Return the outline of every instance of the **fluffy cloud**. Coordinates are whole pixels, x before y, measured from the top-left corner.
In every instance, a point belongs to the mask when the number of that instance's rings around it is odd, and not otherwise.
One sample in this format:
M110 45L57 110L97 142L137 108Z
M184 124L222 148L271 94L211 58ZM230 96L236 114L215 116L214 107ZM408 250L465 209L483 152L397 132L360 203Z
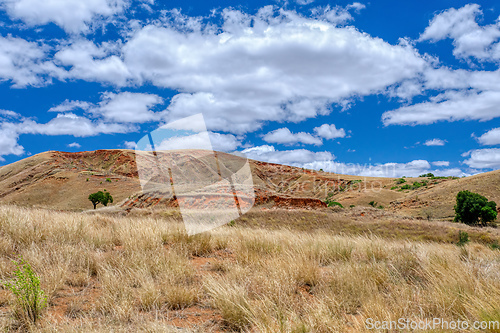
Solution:
M485 133L479 137L477 138L478 142L482 144L483 145L496 145L500 144L500 128L494 128Z
M71 111L77 109L88 110L92 105L91 103L82 101L69 101L67 98L64 102L56 106L49 109L48 111L51 112L64 112Z
M399 177L403 176L416 177L424 173L432 172L436 175L447 176L462 176L466 175L459 168L447 169L432 169L430 163L425 160L416 160L406 163L389 163L373 165L371 164L360 164L336 162L335 156L328 152L313 152L305 149L287 150L280 151L269 145L265 145L246 149L243 152L247 157L252 159L274 163L283 164L317 170L323 169L325 171L340 174L344 174L374 177ZM433 162L434 166L449 166L443 161Z
M63 28L66 32L73 33L86 32L94 20L98 18L104 18L112 16L122 12L128 5L128 1L122 0L49 0L45 1L33 0L0 0L0 4L7 12L11 18L23 20L28 26L44 25L52 22Z
M322 152L313 152L308 150L302 149L289 150L281 151L275 150L274 146L264 145L246 149L242 151L248 158L272 163L287 164L287 165L300 166L313 161L327 161L332 160L336 157L329 152L324 151Z
M446 140L439 139L435 138L436 139L430 139L423 143L426 146L444 146L446 141Z
M130 141L124 141L123 146L127 149L135 149L136 147L136 142Z
M19 136L23 134L60 135L70 135L76 137L80 137L95 136L100 134L127 133L138 129L133 126L99 121L93 121L87 118L76 115L72 113L59 113L57 116L46 123L38 123L32 119L24 118L19 115L15 118L19 118L17 122L7 121L0 122L0 161L2 156L13 154L21 156L24 152L24 148L18 144Z
M210 132L203 132L185 136L171 137L162 141L154 147L158 150L196 149L212 149L216 151L231 152L235 151L241 145L241 141L233 135Z
M391 111L385 112L382 116L382 120L385 125L394 125L392 124L406 125L429 124L441 121L476 120L486 121L500 116L500 110L498 106L500 103L500 91L486 91L482 92L472 91L459 91L445 93L438 96L430 101L402 107Z
M153 94L124 92L116 94L111 92L107 92L102 95L102 100L97 107L89 109L96 116L101 116L106 120L114 122L127 123L142 123L160 119L160 113L156 113L150 110L153 107L164 102L160 96Z
M445 166L445 167L449 166L450 162L448 161L433 161L435 162L431 162L431 164L437 166L442 166L440 167Z
M77 137L82 137L93 136L101 134L124 133L130 132L136 129L135 127L116 123L107 123L99 121L93 121L87 118L76 115L72 113L61 113L46 123L38 123L32 120L27 119L22 122L14 125L18 134L31 134L54 135L71 135Z
M264 121L302 120L331 112L329 105L333 103L343 103L346 99L384 91L386 87L414 76L427 66L426 61L408 44L394 45L360 32L353 27L339 27L323 19L307 18L290 11L282 10L277 12L271 7L265 7L253 16L234 10L224 10L223 15L224 22L219 29L201 26L192 19L175 14L171 21L158 25L148 25L131 34L130 38L123 48L123 62L127 67L134 83L149 82L157 86L179 90L183 92L173 98L168 108L168 120L175 120L203 111L209 130L230 130L237 134L257 130ZM180 26L177 22L190 22Z
M1 156L10 155L16 155L18 156L24 154L24 148L20 145L18 143L19 134L18 134L14 125L9 123L0 123L0 161L4 160Z
M343 128L337 129L335 125L333 124L324 124L322 125L314 128L314 132L320 137L327 139L343 138L346 134L344 129Z
M323 7L317 7L311 10L317 17L322 18L332 23L337 24L343 24L349 21L354 20L349 10L353 10L357 13L359 13L361 9L365 9L365 5L360 3L356 2L352 4L345 7L338 6L330 7L330 5ZM313 0L301 0L304 1L308 1L312 2Z
M500 149L496 148L489 149L482 149L474 150L469 152L470 158L462 162L470 167L476 169L496 169L500 168Z
M425 160L416 160L406 163L389 163L374 165L369 164L361 165L363 164L344 163L329 161L314 161L303 165L303 167L317 170L321 168L325 171L341 174L347 174L374 177L390 177L413 176L417 176L430 170L431 166L429 162Z
M67 146L71 148L81 148L81 145L79 143L75 142L68 144Z
M61 104L51 108L49 111L64 112L71 111L77 109L81 109L91 114L95 117L104 119L106 121L120 123L141 123L153 121L158 121L162 120L163 112L155 112L150 110L156 106L164 103L163 98L155 94L123 92L119 93L105 92L101 96L101 101L96 104L83 101L72 101L66 100Z
M56 74L62 72L51 62L45 60L46 56L47 47L41 43L29 42L20 38L16 38L9 36L6 37L0 36L0 82L9 80L13 82L13 87L38 86L43 85L50 81L50 75Z
M500 24L498 23L486 26L479 26L476 21L477 17L482 14L480 6L476 4L468 4L459 9L451 8L437 15L431 20L429 25L420 37L421 41L428 40L435 42L447 38L453 39L454 49L453 54L458 58L474 57L481 60L486 60L499 59L500 53L499 45L495 42L500 38Z
M101 82L122 86L126 85L131 75L128 69L118 55L114 54L119 52L119 45L115 44L105 43L99 46L88 40L79 40L62 47L54 56L56 64L70 68L67 72L60 73L59 77L63 79L67 78Z
M332 161L316 161L303 164L302 167L317 170L322 169L325 171L342 174L356 175L370 177L390 177L392 178L405 176L412 177L417 177L422 174L430 172L438 176L458 176L458 177L470 175L457 168L445 169L432 169L430 163L425 160L414 160L407 163L389 163L373 165L368 164L343 163ZM440 164L431 163L437 167L447 166L450 164Z
M293 133L287 128L280 128L268 133L263 136L263 140L269 143L288 144L294 144L299 143L317 145L321 145L322 141L321 139L312 135L308 133L303 132Z

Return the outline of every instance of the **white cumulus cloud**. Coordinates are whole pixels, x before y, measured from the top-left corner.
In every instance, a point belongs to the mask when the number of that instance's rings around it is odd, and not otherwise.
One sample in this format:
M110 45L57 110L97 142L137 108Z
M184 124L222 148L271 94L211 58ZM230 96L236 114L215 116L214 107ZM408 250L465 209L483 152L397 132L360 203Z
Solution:
M471 151L469 159L465 160L463 163L474 169L496 169L500 168L500 148L491 148L489 149L479 149Z
M479 137L477 139L480 144L485 145L496 145L500 144L500 128L495 128L488 131Z
M264 121L299 121L329 113L331 103L342 105L346 99L385 91L386 87L415 76L427 66L426 60L409 44L393 45L362 32L351 26L340 27L322 19L301 16L292 11L283 10L277 11L272 7L264 7L253 16L236 10L224 10L224 23L217 29L194 23L192 18L173 13L173 19L161 25L148 25L133 32L122 49L123 62L130 73L132 82L148 82L160 87L175 89L182 92L173 98L168 108L168 120L175 120L203 111L209 130L227 130L239 134L259 129ZM182 25L177 22L190 22Z
M431 124L440 121L477 120L486 121L500 116L500 110L498 106L500 102L500 91L486 91L482 92L472 91L460 91L445 93L430 101L401 107L395 110L385 112L382 116L382 120L385 125L395 125L393 124L406 125Z
M424 142L423 144L426 146L444 146L446 142L446 140L441 140L443 139L434 138L436 139L430 139Z
M329 139L342 138L346 136L345 130L343 128L337 129L335 125L333 124L324 124L322 125L314 128L314 132L320 137L327 139Z
M35 0L0 0L0 4L7 12L12 19L20 19L30 26L44 25L50 23L55 23L69 33L78 33L88 31L91 24L97 19L107 18L120 13L128 6L128 1L122 0L47 0L43 1Z
M325 161L332 160L336 157L329 152L324 151L322 152L314 152L309 150L301 149L288 150L280 151L275 149L274 146L264 145L245 149L241 152L249 158L272 163L276 163L297 166L301 166L306 163L310 163L314 161Z
M269 143L285 144L285 145L301 143L306 144L318 145L318 146L322 144L322 140L319 138L314 136L309 133L303 132L293 133L287 128L279 128L264 135L263 140Z
M478 4L468 4L458 9L450 8L440 13L431 20L429 25L420 37L420 41L427 40L435 42L447 38L453 39L454 49L453 54L458 58L465 58L471 56L481 60L486 60L499 59L500 53L499 45L496 43L500 37L500 23L484 26L479 26L476 21L478 16L483 13Z
M439 166L444 167L442 166L448 167L450 163L449 161L435 161L430 163L432 163L432 164L436 166Z
M79 148L82 146L79 144L80 143L74 142L67 145L67 146L71 148Z

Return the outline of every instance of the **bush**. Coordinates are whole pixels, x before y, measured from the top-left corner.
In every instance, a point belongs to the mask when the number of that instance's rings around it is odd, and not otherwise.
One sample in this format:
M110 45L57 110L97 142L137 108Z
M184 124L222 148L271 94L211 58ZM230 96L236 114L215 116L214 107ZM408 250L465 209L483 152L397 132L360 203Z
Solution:
M459 241L457 243L458 246L463 246L469 242L469 237L468 233L463 231L459 231L458 237L459 235Z
M109 178L106 178L106 182L111 182L113 181Z
M399 178L401 179L396 180L396 184L401 184L406 182L407 181L403 178Z
M372 201L371 200L368 204L373 207L376 207L377 203L378 202Z
M325 200L327 201L325 202L329 208L330 207L331 207L335 205L340 207L343 208L344 208L343 205L336 201Z
M43 291L40 286L40 279L33 271L31 267L27 262L20 258L19 262L13 261L17 268L14 272L15 277L12 282L5 283L5 287L15 295L16 299L16 304L18 312L17 315L22 319L26 319L36 325L36 323L41 314L43 309L46 307L47 299Z
M494 221L497 218L496 203L492 201L488 201L488 199L482 195L465 190L458 193L456 197L456 204L454 208L455 212L455 222L462 222L469 225L479 225L486 226L488 222Z
M420 177L434 177L434 174L430 173L425 174L418 176Z

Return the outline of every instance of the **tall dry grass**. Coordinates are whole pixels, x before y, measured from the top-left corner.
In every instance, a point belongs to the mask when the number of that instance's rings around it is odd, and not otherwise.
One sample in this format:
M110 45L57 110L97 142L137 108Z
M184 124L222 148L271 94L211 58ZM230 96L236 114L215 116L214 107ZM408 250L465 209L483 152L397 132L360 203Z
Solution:
M364 332L366 318L383 321L405 318L415 320L438 317L447 320L500 320L500 251L475 243L462 247L451 244L388 240L372 236L342 236L325 233L307 233L288 230L270 230L223 227L204 234L188 237L174 220L143 217L132 218L59 212L3 206L0 210L0 280L12 278L13 266L11 261L20 255L31 264L42 280L42 287L49 298L49 306L40 325L34 327L14 322L11 296L5 289L0 292L0 325L4 331L23 329L38 332L127 332L134 331L159 332L180 331L172 326L191 327L185 331L199 332L222 331L263 332ZM204 322L190 321L185 311L209 314ZM199 266L196 260L206 258Z

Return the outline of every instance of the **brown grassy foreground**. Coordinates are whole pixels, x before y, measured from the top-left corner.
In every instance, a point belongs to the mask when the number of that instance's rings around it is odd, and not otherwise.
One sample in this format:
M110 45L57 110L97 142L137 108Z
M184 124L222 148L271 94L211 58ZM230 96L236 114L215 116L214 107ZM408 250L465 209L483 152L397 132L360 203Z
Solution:
M366 318L381 320L440 318L448 320L500 320L500 251L475 243L462 248L452 244L382 239L374 236L340 236L326 233L234 227L227 226L208 233L188 238L174 220L145 217L127 218L33 210L4 206L0 210L0 279L11 279L14 267L11 261L20 255L31 264L42 280L42 287L49 298L49 304L39 325L26 329L37 332L226 332L230 331L259 332L363 332ZM19 329L21 323L14 320L11 294L3 289L0 293L0 325L3 331Z

